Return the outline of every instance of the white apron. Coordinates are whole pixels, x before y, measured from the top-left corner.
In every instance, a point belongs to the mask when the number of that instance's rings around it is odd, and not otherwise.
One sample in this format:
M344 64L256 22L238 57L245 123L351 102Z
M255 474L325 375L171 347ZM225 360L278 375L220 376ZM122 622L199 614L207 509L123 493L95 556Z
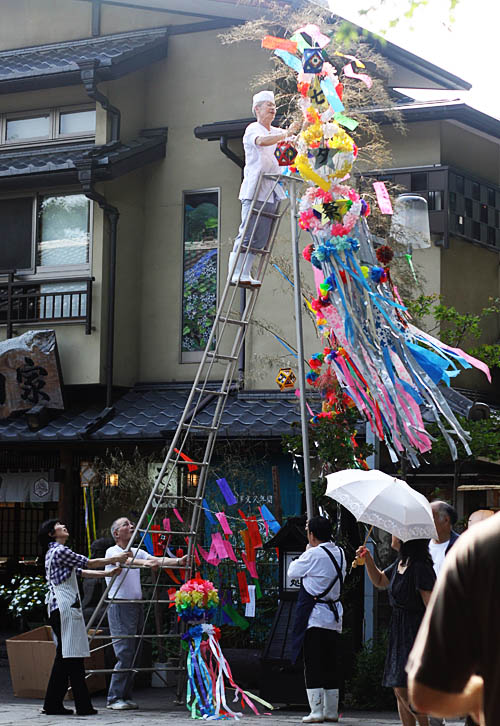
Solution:
M47 576L49 587L49 598L55 597L60 614L62 647L62 658L85 658L90 656L88 638L83 616L80 595L74 568L69 578L62 583L57 585L50 582L50 571L53 558L56 548L53 548L47 567ZM78 607L71 607L78 602Z

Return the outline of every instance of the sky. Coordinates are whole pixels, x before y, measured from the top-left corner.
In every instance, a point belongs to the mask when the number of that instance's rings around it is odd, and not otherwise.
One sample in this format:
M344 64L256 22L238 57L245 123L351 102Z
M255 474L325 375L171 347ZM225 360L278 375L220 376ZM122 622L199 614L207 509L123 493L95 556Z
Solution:
M430 100L460 98L469 105L500 119L500 84L498 78L498 71L500 56L500 0L459 0L453 13L454 22L450 21L450 0L429 0L415 11L411 20L403 15L410 5L409 0L328 0L333 12L378 34L383 29L387 29L391 20L399 17L400 21L395 27L387 30L385 37L390 41L469 82L473 86L470 92L426 92L422 95L407 93L421 99ZM375 10L361 15L358 11L371 7Z

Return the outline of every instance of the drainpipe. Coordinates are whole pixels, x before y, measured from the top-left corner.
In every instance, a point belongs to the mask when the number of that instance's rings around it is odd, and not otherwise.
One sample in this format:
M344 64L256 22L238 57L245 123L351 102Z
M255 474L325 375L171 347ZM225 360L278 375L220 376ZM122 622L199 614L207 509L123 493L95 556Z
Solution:
M244 160L232 151L228 146L228 141L227 136L220 136L220 149L224 155L225 155L242 170L244 167ZM245 340L244 340L240 350L238 364L238 383L240 388L243 388L245 373ZM244 288L241 288L240 293L240 317L243 317L246 305L246 292Z
M106 408L112 407L114 350L115 305L116 291L116 268L117 246L117 227L119 216L119 210L114 206L108 203L104 196L94 190L92 179L92 159L88 158L78 163L78 177L86 197L98 203L109 223L110 239L108 285L107 326L106 371Z
M96 77L100 64L99 59L91 59L93 60L79 62L78 65L80 69L82 82L89 97L97 102L110 114L111 122L111 134L110 143L117 142L120 137L120 128L121 114L119 109L111 104L108 98L97 89L98 78Z

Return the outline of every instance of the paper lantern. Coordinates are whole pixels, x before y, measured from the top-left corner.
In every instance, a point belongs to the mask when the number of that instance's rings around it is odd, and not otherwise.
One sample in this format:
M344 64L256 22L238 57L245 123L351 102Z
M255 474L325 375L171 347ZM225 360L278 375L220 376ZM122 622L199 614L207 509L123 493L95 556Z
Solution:
M306 73L317 74L321 72L323 67L324 59L320 48L305 48L303 54L303 71Z
M281 390L283 390L294 387L296 380L296 378L291 368L280 369L278 376L276 377L276 381Z
M297 155L297 150L288 142L282 142L277 145L275 152L275 156L280 166L288 166L292 164Z

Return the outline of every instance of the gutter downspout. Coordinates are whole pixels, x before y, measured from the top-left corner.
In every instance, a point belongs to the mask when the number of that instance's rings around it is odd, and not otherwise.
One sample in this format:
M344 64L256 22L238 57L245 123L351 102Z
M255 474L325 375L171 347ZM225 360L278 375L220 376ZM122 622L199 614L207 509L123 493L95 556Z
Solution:
M244 160L237 155L228 147L227 136L220 136L220 149L224 155L225 155L242 170L244 167ZM240 350L238 362L238 384L241 389L244 385L245 369L245 340L244 340ZM242 318L246 307L246 292L244 288L240 288L240 318Z
M100 61L95 59L78 63L80 69L82 82L89 97L97 102L110 114L111 120L111 134L110 143L118 141L120 137L121 112L118 108L112 105L107 97L97 89L98 78L96 76L100 65Z

